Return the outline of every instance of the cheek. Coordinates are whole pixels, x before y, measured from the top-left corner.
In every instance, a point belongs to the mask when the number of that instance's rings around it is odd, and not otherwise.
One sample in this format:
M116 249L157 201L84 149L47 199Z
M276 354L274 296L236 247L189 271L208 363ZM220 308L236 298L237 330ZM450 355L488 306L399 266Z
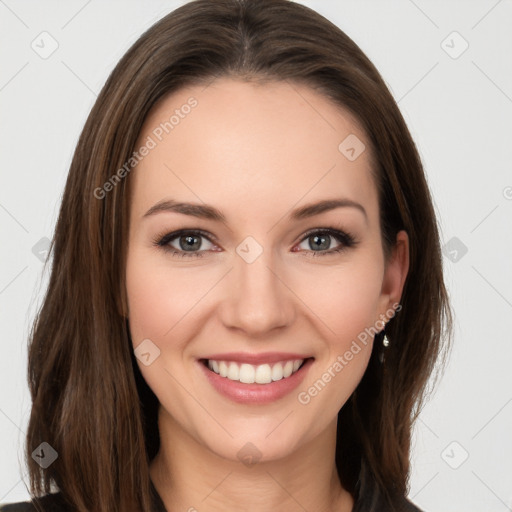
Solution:
M176 333L175 328L195 306L208 290L210 279L206 276L198 278L198 268L189 271L171 272L163 259L155 261L155 257L142 251L130 253L127 262L126 285L131 333L134 344L145 338L161 340L172 332Z
M179 415L179 410L186 410L187 395L183 394L176 380L184 381L182 358L185 342L179 343L180 339L186 340L183 330L187 325L186 319L192 303L205 292L188 285L179 272L170 273L168 268L142 249L134 250L128 254L126 273L126 290L128 302L129 322L133 348L135 349L147 338L158 347L159 354L148 366L137 358L137 363L143 378L162 404Z
M361 257L358 261L346 266L332 267L324 272L316 272L314 282L309 278L299 293L303 297L309 288L306 304L322 320L317 324L324 334L323 342L324 346L319 352L320 357L316 369L307 380L306 386L302 387L304 394L299 397L299 403L306 403L315 400L326 419L340 409L358 385L367 367L373 345L374 329L378 317L382 279L382 268L379 261L370 255L366 258ZM324 394L323 389L328 389Z
M304 302L324 324L326 335L332 345L343 345L350 339L366 328L372 326L378 318L382 280L382 270L377 262L367 259L354 264L316 270L298 289L298 295L305 298Z
M162 332L171 327L172 318L169 317L169 310L164 314L166 310L166 302L169 298L169 290L162 280L157 278L156 273L142 265L138 265L137 257L133 256L127 266L126 287L128 303L130 328L134 345L138 344L142 338L160 338Z

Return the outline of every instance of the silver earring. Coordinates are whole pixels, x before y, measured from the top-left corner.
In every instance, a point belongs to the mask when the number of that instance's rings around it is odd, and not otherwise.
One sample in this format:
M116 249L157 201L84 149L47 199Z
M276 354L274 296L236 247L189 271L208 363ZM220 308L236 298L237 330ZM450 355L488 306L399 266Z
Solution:
M384 363L385 357L384 353L387 348L389 347L390 343L389 339L384 331L384 335L382 341L383 349L380 351L379 358L380 363Z

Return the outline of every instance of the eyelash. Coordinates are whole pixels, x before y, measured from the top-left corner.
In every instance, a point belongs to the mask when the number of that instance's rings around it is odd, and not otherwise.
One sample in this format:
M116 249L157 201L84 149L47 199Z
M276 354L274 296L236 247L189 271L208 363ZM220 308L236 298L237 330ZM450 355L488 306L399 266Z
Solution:
M153 241L153 244L168 253L173 257L198 258L203 257L205 250L195 252L181 251L167 245L175 239L185 235L190 235L203 237L214 244L209 234L201 230L193 229L185 229L157 236ZM316 234L326 234L336 239L341 245L336 248L323 251L307 251L313 257L331 255L343 252L348 248L354 247L358 243L352 234L332 228L316 228L305 233L299 242L299 244ZM304 253L304 250L299 251Z

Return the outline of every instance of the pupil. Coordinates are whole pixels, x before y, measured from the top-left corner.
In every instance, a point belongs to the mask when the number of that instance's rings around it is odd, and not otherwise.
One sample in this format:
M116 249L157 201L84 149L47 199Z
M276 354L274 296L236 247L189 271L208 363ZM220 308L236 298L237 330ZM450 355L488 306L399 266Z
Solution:
M182 249L199 249L201 243L197 242L199 239L199 237L191 235L185 235L187 236L182 236L180 239L180 245ZM186 245L182 244L182 240L185 240ZM194 244L194 238L197 241Z
M330 244L327 236L313 235L314 243L317 248L326 249L328 249ZM323 240L324 241L323 246L321 240Z

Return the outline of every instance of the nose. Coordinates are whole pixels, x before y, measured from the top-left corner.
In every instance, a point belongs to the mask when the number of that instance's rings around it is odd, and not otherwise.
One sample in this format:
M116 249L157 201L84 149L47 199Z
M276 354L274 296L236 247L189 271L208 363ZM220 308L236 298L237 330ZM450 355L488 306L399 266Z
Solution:
M294 310L291 298L293 295L285 284L285 280L275 268L272 259L271 251L264 251L256 260L250 263L246 261L235 252L233 260L234 269L228 274L225 291L226 296L220 309L221 320L227 328L241 330L247 337L261 337L270 333L274 330L290 325L293 320Z

